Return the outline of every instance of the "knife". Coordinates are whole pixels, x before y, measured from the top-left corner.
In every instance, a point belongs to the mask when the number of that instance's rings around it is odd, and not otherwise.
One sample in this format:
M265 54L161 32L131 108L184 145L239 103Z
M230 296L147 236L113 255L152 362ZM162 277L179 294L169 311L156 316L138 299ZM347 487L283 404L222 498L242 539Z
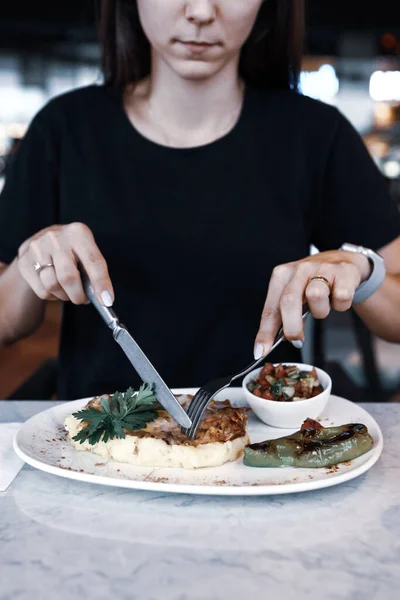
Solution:
M144 382L155 386L155 395L160 403L175 420L179 424L184 427L191 427L191 420L187 414L173 394L144 353L132 337L126 327L119 320L115 312L111 309L104 306L97 300L91 283L87 274L80 264L83 286L86 294L105 322L112 331L115 341L119 344L136 371Z

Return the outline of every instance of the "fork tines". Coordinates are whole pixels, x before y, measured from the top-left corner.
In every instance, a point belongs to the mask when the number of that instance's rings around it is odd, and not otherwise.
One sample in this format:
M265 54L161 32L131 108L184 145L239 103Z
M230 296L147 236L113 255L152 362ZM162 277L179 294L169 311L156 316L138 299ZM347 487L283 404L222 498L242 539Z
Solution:
M213 397L226 388L234 381L242 377L263 363L266 359L268 355L255 360L243 370L233 375L212 380L205 384L198 390L188 408L187 413L193 424L188 428L182 428L183 433L189 437L194 438L204 413L208 405ZM271 352L285 339L282 327L276 337L274 343L267 354ZM304 322L310 312L306 304L302 317Z
M213 395L202 388L200 388L195 395L188 408L187 413L193 424L188 428L184 428L183 431L188 437L194 438L196 434L199 425L202 419L204 413Z

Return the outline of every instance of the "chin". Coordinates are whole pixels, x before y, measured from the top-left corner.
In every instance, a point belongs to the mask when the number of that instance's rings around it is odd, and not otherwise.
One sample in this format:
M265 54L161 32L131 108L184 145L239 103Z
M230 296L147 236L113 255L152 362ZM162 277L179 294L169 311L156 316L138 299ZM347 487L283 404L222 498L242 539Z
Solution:
M220 69L215 64L207 63L203 61L189 61L183 65L179 65L179 68L174 70L184 79L190 81L203 81L211 78L217 74Z

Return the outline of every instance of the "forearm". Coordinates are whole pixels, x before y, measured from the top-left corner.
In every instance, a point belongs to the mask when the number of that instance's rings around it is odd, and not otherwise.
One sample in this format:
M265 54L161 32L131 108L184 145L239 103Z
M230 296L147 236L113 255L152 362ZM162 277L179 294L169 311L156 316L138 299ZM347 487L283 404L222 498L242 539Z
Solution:
M355 310L365 323L374 334L390 342L400 342L400 275L396 275L388 274L382 286L367 300L359 305L355 306Z
M19 272L16 258L0 275L0 346L14 342L31 334L38 328L43 319L45 307L45 301L38 298L22 277Z

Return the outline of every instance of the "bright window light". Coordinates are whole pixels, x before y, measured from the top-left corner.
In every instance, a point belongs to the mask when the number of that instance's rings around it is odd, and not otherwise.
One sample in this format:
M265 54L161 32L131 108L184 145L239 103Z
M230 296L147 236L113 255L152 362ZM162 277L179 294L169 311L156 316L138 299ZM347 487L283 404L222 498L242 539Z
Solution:
M378 102L391 102L400 101L400 71L375 71L372 75L370 79L369 92L372 99Z
M29 120L35 115L45 102L45 93L39 88L6 87L1 90L0 101L0 120L4 123Z
M327 102L331 102L338 93L339 89L339 81L335 70L331 65L325 64L320 67L318 71L306 72L302 72L300 78L300 88L302 93L307 96Z
M396 179L396 178L400 178L400 163L395 160L388 160L383 166L383 170L385 175L389 178Z

